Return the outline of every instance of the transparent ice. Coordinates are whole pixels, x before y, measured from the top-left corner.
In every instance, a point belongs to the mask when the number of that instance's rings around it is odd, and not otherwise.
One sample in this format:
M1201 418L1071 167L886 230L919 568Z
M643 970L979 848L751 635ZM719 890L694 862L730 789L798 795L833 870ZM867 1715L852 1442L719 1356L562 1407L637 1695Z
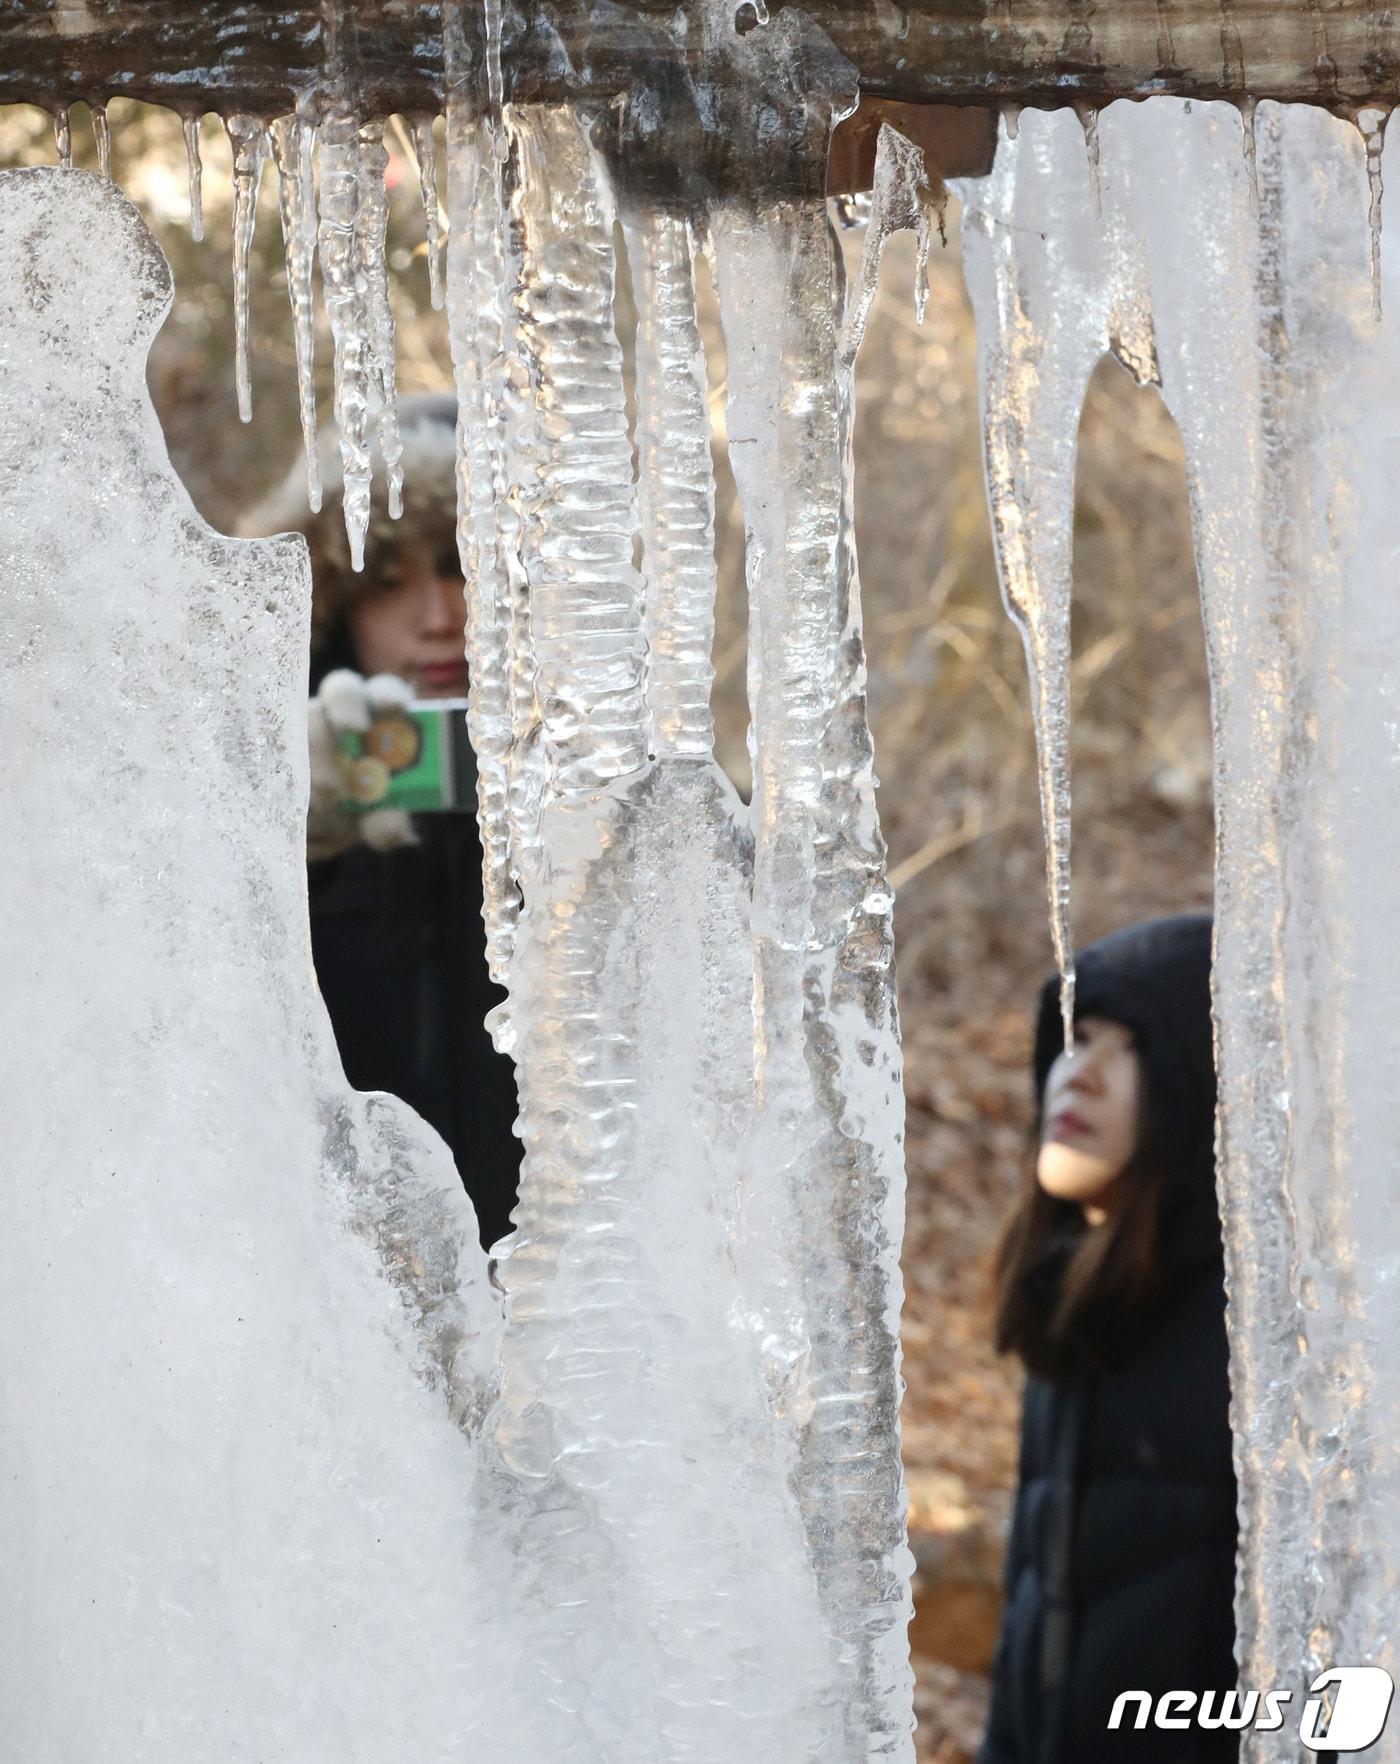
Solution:
M5 1210L16 1252L0 1295L4 1596L0 1604L0 1715L13 1756L43 1764L68 1760L463 1757L481 1661L468 1641L473 1614L491 1610L486 1556L472 1542L470 1436L492 1395L501 1322L461 1186L443 1144L396 1100L349 1091L311 974L305 899L307 560L299 541L228 541L204 526L171 469L145 387L145 351L171 300L169 272L140 220L111 184L57 169L0 175L0 449L8 475L0 518L0 704L26 755L5 777L6 822L25 831L0 851L0 1060L6 1075Z
M1380 234L1375 136L1312 107L1257 106L1244 150L1234 108L1158 99L1109 107L1100 121L1102 215L1097 214L1074 114L1023 113L1017 141L1002 140L991 179L962 185L967 268L981 335L988 473L1005 588L1027 624L1036 678L1057 915L1066 909L1065 665L1074 448L1085 378L1110 349L1141 382L1159 384L1184 438L1213 693L1217 829L1215 1013L1221 1090L1218 1181L1226 1230L1233 1406L1242 1529L1237 1608L1241 1684L1298 1689L1331 1664L1379 1664L1395 1675L1393 1540L1400 1531L1400 1279L1400 1236L1392 1191L1400 1105L1393 1017L1400 977L1400 604L1391 578L1400 540L1400 334L1373 298L1373 264L1393 281L1394 243ZM1296 1756L1296 1726L1244 1740L1249 1761ZM1389 1734L1376 1755L1400 1757L1400 1735Z
M839 348L845 297L822 190L829 128L854 98L850 70L789 14L736 36L731 8L705 13L702 84L730 92L726 130L773 190L760 204L697 179L686 202L616 180L593 113L505 101L496 7L484 66L448 7L447 304L460 408L460 517L491 964L510 994L493 1027L518 1064L525 1160L515 1226L489 1269L447 1152L400 1104L347 1090L310 971L304 880L306 557L294 540L235 544L203 527L173 476L143 387L144 352L170 300L168 271L133 210L113 188L78 172L9 173L0 183L3 457L18 462L1 518L4 704L39 750L8 802L33 837L1 859L5 947L25 954L0 1016L21 1109L12 1218L32 1254L0 1299L11 1355L3 1380L9 1501L0 1537L20 1595L5 1602L4 1710L24 1758L388 1760L837 1764L912 1757L908 1570L898 1438L902 1103L885 858L876 816L851 505L851 358ZM368 519L370 425L394 477L393 338L385 281L382 121L356 113L348 62L321 115L233 119L241 295L257 180L269 151L278 167L304 422L314 432L312 245L332 322L348 522L357 551ZM747 534L755 798L743 804L712 754L713 463L694 278L703 251L719 294L729 359L728 427ZM614 311L620 241L639 300L634 421ZM347 17L330 5L332 65Z

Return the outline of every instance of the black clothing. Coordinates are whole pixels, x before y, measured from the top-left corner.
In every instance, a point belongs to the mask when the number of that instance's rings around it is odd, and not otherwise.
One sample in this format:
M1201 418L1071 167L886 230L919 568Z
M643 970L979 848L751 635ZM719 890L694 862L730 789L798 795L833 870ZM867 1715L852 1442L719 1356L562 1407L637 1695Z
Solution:
M413 824L421 843L380 853L363 844L308 866L311 935L314 964L348 1080L358 1090L385 1090L403 1099L446 1140L477 1213L483 1243L489 1245L510 1230L509 1212L515 1202L521 1147L512 1130L517 1106L512 1062L495 1051L482 1018L505 995L488 979L482 918L481 852L474 814L464 811L416 815Z
M1114 1700L1125 1689L1227 1691L1235 1686L1233 1594L1237 1537L1222 1264L1205 1243L1205 1260L1184 1258L1175 1290L1132 1359L1114 1372L1094 1372L1081 1365L1061 1384L1029 1376L1024 1394L1018 1489L1006 1562L1006 1604L995 1666L988 1730L977 1764L1073 1764L1139 1760L1147 1764L1219 1764L1238 1757L1237 1733L1134 1729L1135 1710L1116 1732L1106 1728Z
M1237 1522L1231 1435L1223 1260L1213 1161L1214 1078L1209 1009L1210 918L1194 915L1131 928L1079 956L1076 1014L1107 1016L1135 1031L1159 1154L1168 1158L1157 1227L1164 1292L1107 1368L1072 1350L1063 1378L1028 1377L1023 1402L1018 1487L1006 1560L1006 1604L994 1670L989 1723L977 1764L1224 1764L1239 1757L1235 1730L1136 1728L1136 1704L1115 1731L1106 1726L1115 1700L1124 1690L1217 1692L1236 1688L1233 1603ZM1069 1257L1087 1228L1080 1208L1066 1204L1022 1286L1037 1315L1050 1316ZM1042 992L1035 1056L1036 1097L1062 1044L1057 981Z

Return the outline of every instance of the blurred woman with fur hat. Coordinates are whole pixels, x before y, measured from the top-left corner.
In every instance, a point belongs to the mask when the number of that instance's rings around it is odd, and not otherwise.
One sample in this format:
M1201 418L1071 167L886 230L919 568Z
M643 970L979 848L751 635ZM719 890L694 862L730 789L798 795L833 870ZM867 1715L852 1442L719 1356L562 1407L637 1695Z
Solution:
M243 523L246 532L300 531L309 543L313 581L310 674L311 799L308 820L308 881L313 959L348 1080L358 1089L394 1093L437 1129L452 1150L487 1246L509 1232L520 1159L513 1067L493 1046L482 1019L504 997L488 978L481 912L481 855L474 807L417 814L385 808L355 817L341 812L346 783L336 744L340 731L365 727L372 713L416 701L465 695L464 586L456 542L455 399L421 394L400 400L404 479L402 517L390 521L378 470L362 573L353 572L343 518L338 445L329 433L319 447L324 494L320 512L308 512L303 464Z

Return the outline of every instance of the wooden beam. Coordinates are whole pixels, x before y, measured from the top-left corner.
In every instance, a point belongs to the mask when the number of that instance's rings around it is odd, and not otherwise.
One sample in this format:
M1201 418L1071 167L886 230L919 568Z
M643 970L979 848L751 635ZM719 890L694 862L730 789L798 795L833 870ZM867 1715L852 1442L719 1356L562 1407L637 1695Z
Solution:
M1165 91L1187 97L1303 101L1345 110L1400 99L1400 28L1395 7L1358 0L806 0L805 10L856 68L864 93L903 102L959 105L1092 103ZM13 0L0 7L0 99L47 105L124 95L176 108L279 114L324 85L326 36L321 4L290 0ZM627 90L638 67L670 43L669 24L682 0L553 0L546 11L529 0L504 0L507 94L525 102L586 94L607 99ZM442 104L441 0L355 0L349 5L359 103L366 113L432 111ZM738 10L751 14L752 0L736 0Z

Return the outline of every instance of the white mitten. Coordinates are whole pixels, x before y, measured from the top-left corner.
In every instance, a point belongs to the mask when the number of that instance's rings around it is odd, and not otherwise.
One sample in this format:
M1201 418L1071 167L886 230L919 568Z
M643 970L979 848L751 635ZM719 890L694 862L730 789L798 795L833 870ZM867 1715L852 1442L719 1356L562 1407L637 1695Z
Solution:
M337 747L338 737L344 732L365 733L375 713L411 704L413 694L406 682L392 675L380 674L368 679L349 669L328 672L308 709L310 784L307 833L308 858L315 860L336 856L361 839L380 852L418 843L408 812L397 808L380 808L365 814L345 814L340 805L350 794L347 760Z

